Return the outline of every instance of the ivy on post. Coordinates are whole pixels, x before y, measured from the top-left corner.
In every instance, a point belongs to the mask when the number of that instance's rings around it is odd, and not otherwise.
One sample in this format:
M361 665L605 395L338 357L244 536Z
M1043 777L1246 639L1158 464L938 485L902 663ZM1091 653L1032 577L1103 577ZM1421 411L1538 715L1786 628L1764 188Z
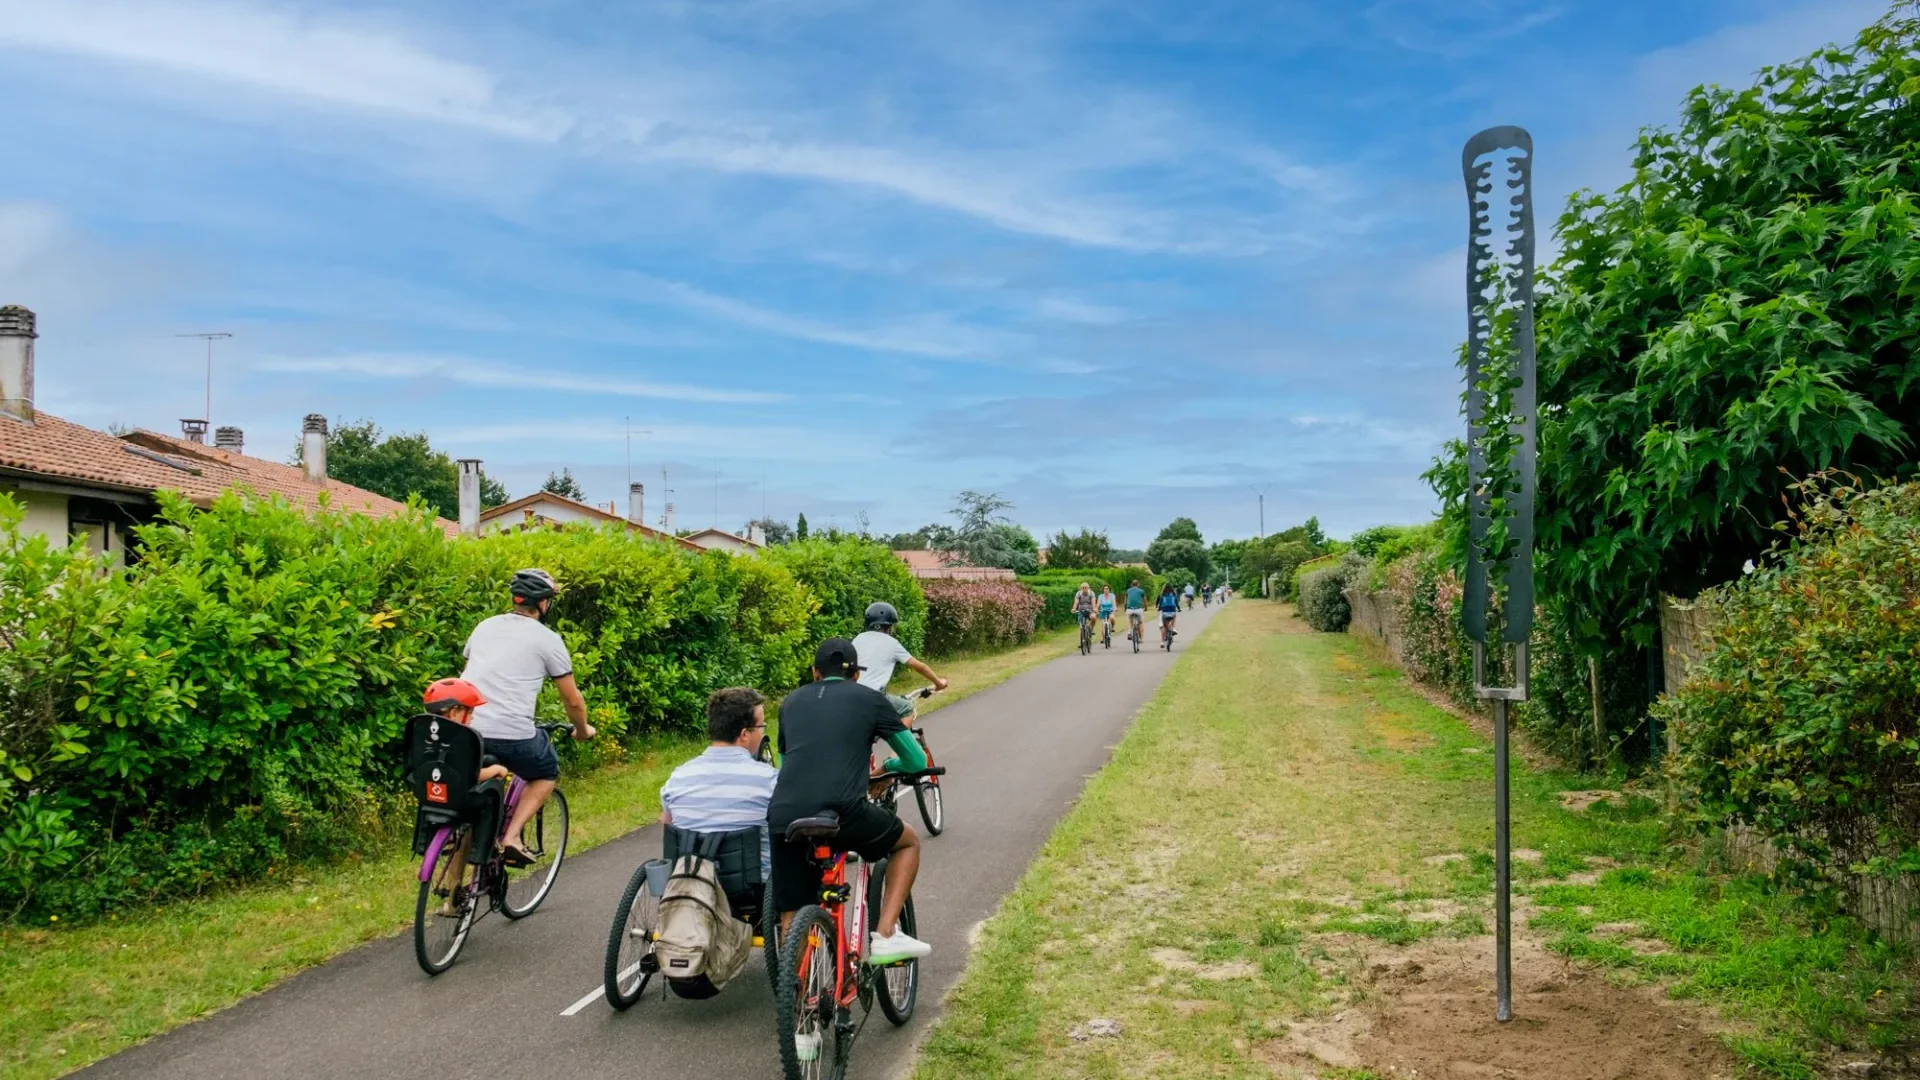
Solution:
M1532 139L1524 129L1508 126L1487 129L1469 139L1461 162L1469 200L1470 230L1466 275L1469 328L1465 347L1469 539L1462 611L1465 630L1473 643L1474 692L1494 702L1496 976L1497 1020L1511 1020L1509 773L1509 703L1527 700L1527 645L1534 609L1532 550L1537 439L1533 283L1536 245L1532 201ZM1487 648L1490 638L1497 649L1490 680Z

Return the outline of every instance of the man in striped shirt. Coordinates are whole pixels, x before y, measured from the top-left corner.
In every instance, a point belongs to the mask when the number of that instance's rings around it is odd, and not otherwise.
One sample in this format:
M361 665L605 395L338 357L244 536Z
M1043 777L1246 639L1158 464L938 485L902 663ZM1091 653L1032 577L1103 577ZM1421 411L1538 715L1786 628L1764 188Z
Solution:
M706 706L710 748L675 769L661 791L662 822L698 832L727 832L755 825L762 828L762 877L771 877L770 846L765 828L778 770L754 757L766 735L764 698L753 688L737 687L714 691Z

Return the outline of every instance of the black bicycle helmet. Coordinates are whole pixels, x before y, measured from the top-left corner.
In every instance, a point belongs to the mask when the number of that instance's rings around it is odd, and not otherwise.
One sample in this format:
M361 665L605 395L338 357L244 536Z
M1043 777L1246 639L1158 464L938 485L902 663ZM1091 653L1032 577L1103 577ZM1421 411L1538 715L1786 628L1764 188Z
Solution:
M553 577L546 571L536 568L518 570L513 576L510 583L510 591L516 604L534 604L557 596L558 589Z
M868 606L865 612L865 625L868 630L890 628L898 624L899 618L896 608L890 603L883 601L876 601Z

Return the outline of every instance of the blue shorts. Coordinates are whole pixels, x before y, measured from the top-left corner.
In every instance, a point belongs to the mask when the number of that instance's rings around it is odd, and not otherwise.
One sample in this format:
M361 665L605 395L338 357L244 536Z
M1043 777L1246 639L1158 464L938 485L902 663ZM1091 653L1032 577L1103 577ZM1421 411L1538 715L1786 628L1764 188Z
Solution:
M537 732L534 737L516 740L490 739L484 742L484 751L516 776L525 781L556 780L560 777L560 767L556 752L544 732Z

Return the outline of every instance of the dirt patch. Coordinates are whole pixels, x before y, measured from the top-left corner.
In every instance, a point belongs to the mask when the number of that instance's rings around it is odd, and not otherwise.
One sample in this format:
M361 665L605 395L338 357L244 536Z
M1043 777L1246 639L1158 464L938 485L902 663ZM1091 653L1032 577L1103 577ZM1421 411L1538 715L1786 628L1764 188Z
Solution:
M1598 790L1566 791L1560 792L1559 799L1562 807L1572 812L1585 812L1593 806L1603 802L1612 803L1623 798L1622 793L1615 790L1596 789Z
M1434 740L1429 734L1418 730L1413 726L1411 717L1404 713L1383 711L1371 711L1366 717L1365 722L1368 730L1387 748L1395 750L1414 750L1431 746Z
M1150 951L1149 956L1157 964L1169 971L1190 975L1195 978L1207 981L1222 981L1235 979L1256 978L1261 970L1254 964L1244 961L1230 961L1219 963L1203 963L1194 959L1184 950L1172 948L1158 948Z
M1364 977L1373 984L1366 1003L1317 1024L1296 1026L1262 1052L1267 1061L1311 1076L1316 1069L1367 1069L1384 1076L1461 1080L1718 1080L1735 1076L1734 1060L1696 1009L1664 998L1656 987L1617 988L1595 972L1571 965L1528 938L1514 942L1514 1020L1502 1025L1494 1017L1492 938L1479 937L1453 941L1428 941L1406 949L1370 949Z

